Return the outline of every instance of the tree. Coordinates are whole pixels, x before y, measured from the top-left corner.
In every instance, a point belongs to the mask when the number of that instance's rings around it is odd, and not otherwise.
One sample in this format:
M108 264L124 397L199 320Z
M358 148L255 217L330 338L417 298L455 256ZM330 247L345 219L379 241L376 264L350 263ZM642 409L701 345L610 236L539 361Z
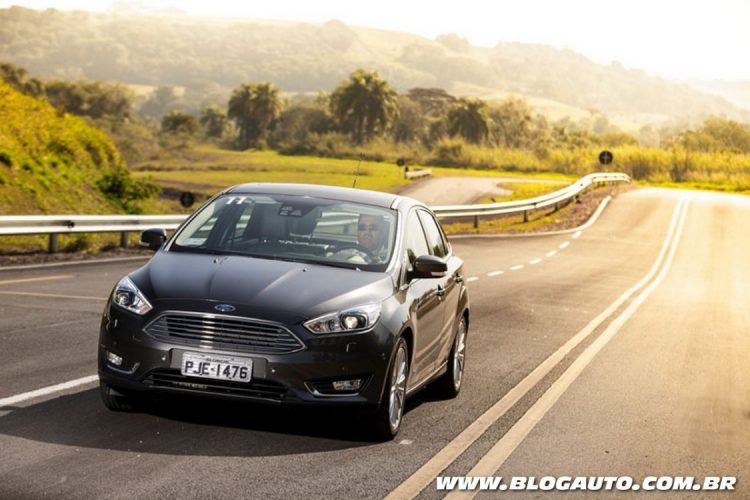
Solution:
M204 133L206 137L215 138L222 138L228 127L228 123L226 114L215 106L211 106L203 110L203 111L199 120L201 125L204 129Z
M240 148L245 148L262 146L279 117L281 112L281 103L278 89L270 83L247 83L234 90L228 104L228 117L236 122L238 130L238 144Z
M50 103L68 113L95 118L101 118L106 117L121 121L130 119L133 100L132 92L123 85L100 82L83 82L53 81L46 84L46 94Z
M20 92L34 97L38 97L44 95L44 86L41 81L35 78L27 78L27 73L26 69L9 63L2 63L0 66L0 78Z
M508 99L493 108L488 112L493 125L492 130L493 142L501 146L512 148L520 148L532 146L534 141L532 140L534 136L532 110L524 100L518 99Z
M156 120L173 110L177 107L178 102L178 98L173 87L167 86L159 86L153 91L145 102L140 106L139 113L143 118Z
M314 135L321 135L334 131L334 122L326 110L327 106L322 103L309 101L292 105L283 111L273 132L269 137L270 144L276 149L287 151L310 152L308 146L314 142Z
M447 121L447 131L452 136L460 136L472 143L478 144L485 140L489 134L489 121L486 111L486 103L480 99L460 98L448 112Z
M439 88L417 88L409 89L407 95L413 101L418 103L423 113L432 116L442 116L456 102L456 98L448 93L444 90Z
M200 128L197 120L191 115L177 111L173 111L162 117L161 127L163 132L167 133L178 134L195 135Z
M428 121L419 104L415 102L410 98L402 95L398 97L399 116L393 121L392 131L393 137L396 142L406 143L421 140L427 140Z
M377 72L370 72L360 69L353 72L348 79L340 83L332 94L330 99L331 111L340 128L344 131L352 135L357 144L370 139L377 133L383 133L398 114L397 94L386 81L381 79Z

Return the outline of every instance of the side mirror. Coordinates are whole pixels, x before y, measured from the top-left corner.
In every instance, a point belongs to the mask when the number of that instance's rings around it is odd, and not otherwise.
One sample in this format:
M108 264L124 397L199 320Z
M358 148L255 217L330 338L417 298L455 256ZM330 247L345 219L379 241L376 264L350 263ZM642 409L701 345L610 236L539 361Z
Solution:
M438 257L430 255L424 255L417 258L414 264L414 271L411 277L414 278L441 278L447 274L447 263Z
M155 228L151 229L148 229L142 232L141 237L140 246L149 248L150 250L156 251L160 249L166 240L166 231L161 228Z

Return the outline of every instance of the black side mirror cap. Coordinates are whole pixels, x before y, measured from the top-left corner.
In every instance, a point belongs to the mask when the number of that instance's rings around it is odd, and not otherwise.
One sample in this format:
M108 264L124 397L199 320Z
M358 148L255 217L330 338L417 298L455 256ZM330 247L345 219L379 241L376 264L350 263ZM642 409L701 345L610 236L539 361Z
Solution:
M149 248L154 251L159 250L167 239L166 232L163 228L154 228L152 229L148 229L142 232L141 237L140 246Z
M439 278L444 277L447 273L447 263L442 259L438 257L430 255L424 255L417 258L413 265L414 269L412 274L412 278Z

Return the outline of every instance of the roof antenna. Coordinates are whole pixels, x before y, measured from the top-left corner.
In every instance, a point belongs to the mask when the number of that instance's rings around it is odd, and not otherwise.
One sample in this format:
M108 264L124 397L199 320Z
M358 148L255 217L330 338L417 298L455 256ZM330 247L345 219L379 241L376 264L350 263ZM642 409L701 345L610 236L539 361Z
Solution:
M360 153L357 168L353 182L352 188L356 188L356 185L357 179L360 174L360 167L364 156L363 153Z

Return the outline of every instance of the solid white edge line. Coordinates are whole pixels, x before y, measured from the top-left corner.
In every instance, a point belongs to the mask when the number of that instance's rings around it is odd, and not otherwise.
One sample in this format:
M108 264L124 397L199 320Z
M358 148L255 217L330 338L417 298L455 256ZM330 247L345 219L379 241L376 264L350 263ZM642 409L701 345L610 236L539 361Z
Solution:
M685 204L677 228L675 236L672 240L668 255L656 278L636 297L620 315L611 322L605 330L565 371L536 402L491 449L479 461L466 476L489 476L495 474L507 459L572 384L595 357L621 329L637 310L662 282L670 270L683 230L687 212L687 204ZM474 498L476 492L455 491L449 494L444 498Z
M646 285L657 272L669 248L684 200L680 199L675 207L666 236L656 260L645 276L631 288L627 290L581 330L540 364L520 382L506 393L503 397L487 410L385 497L389 500L396 500L415 497L423 490L444 470L478 439L483 435L485 431L508 411L556 366L570 352L586 338L635 293Z
M99 378L97 374L88 376L55 385L42 388L32 391L0 399L0 408L14 405L21 402L62 391L97 381Z
M564 230L544 232L519 234L463 234L449 235L448 240L459 239L484 238L516 238L537 237L559 235L568 234L587 229L597 221L599 217L611 200L613 196L607 195L600 203L597 209L587 222L578 227Z

